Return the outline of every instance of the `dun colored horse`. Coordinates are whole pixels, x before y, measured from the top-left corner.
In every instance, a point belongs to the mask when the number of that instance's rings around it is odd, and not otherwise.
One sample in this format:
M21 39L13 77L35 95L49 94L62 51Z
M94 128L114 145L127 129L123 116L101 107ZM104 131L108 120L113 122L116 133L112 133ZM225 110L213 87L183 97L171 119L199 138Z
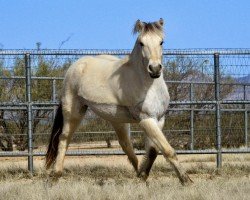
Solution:
M134 33L139 35L131 54L125 58L120 59L111 55L89 56L83 57L70 66L65 76L62 93L61 102L57 111L46 156L46 165L47 169L54 164L53 176L60 177L62 173L65 154L72 135L75 131L86 113L88 107L99 116L111 123L118 137L120 145L132 164L138 176L146 180L159 151L161 151L165 158L170 162L177 174L182 184L190 183L191 180L179 162L175 152L166 139L162 131L165 119L165 113L168 107L170 98L167 87L163 78L162 55L162 47L164 35L163 30L163 19L152 23L147 23L137 20L134 29ZM148 139L145 158L143 159L142 164L138 168L138 160L131 143L129 136L129 130L130 123L138 123L145 133Z

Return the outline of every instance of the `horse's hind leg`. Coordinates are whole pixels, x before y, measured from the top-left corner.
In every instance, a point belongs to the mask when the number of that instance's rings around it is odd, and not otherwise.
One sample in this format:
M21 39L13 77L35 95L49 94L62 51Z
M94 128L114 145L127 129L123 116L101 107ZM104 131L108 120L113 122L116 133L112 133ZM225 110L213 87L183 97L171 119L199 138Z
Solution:
M118 137L119 143L121 146L123 150L126 154L127 155L129 160L134 168L137 174L138 172L138 160L134 151L133 148L129 135L129 130L130 124L116 123L112 123L113 126L115 130Z
M152 118L147 118L149 119L144 119L140 121L140 125L146 133L147 135L157 147L163 154L165 158L169 160L170 164L172 165L176 172L179 179L183 185L189 183L193 181L189 178L189 177L186 172L182 167L177 158L176 154L174 150L168 142L164 135L158 126L156 120Z
M87 106L80 104L82 103L77 100L79 99L74 99L68 104L63 104L63 118L64 123L62 133L59 138L58 151L56 159L54 166L54 172L53 172L56 177L60 177L62 173L63 169L63 165L66 151L70 142L72 135L75 131L80 123L86 112L87 108Z
M158 154L158 149L154 143L153 143L149 137L147 137L146 149L146 153L144 157L141 165L139 169L138 177L142 178L146 181L148 177L153 164ZM157 123L160 130L162 130L164 125L165 119L165 117L164 117Z

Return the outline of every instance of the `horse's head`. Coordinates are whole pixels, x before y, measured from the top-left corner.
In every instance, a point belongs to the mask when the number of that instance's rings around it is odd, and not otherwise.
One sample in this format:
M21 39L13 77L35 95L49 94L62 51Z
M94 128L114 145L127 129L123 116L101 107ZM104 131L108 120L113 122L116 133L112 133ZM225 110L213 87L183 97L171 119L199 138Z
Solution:
M150 23L142 22L138 19L134 27L134 33L139 33L139 35L136 44L136 48L138 49L137 53L141 55L142 62L143 66L145 69L149 74L151 78L159 78L162 72L162 48L164 35L163 32L163 23L164 25L163 19L158 20L160 21Z

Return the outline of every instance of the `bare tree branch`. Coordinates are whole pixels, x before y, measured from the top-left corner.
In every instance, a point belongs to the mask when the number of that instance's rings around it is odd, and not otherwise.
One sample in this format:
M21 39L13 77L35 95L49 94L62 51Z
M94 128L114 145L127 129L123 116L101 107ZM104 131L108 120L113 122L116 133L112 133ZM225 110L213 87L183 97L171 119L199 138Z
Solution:
M67 38L60 43L58 49L59 47L59 51L62 47L62 46L70 40L74 34L72 32Z

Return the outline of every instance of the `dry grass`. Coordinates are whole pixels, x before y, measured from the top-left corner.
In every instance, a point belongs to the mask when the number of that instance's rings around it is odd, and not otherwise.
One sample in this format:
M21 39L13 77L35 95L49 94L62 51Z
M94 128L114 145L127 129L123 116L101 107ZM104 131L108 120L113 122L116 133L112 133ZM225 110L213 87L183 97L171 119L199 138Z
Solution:
M87 157L67 157L65 164L66 168L63 176L56 185L50 186L47 182L47 176L43 168L43 161L39 157L35 161L35 175L32 177L26 169L26 159L19 159L11 158L5 159L1 158L0 175L0 199L71 199L99 199L101 200L112 199L185 199L190 200L197 199L210 199L214 200L221 199L249 199L250 193L250 155L227 155L223 156L224 164L222 170L217 171L215 167L215 156L197 155L190 155L188 156L180 156L180 159L194 181L193 185L186 187L181 186L172 169L161 156L158 157L147 184L136 177L132 168L129 164L125 156Z

